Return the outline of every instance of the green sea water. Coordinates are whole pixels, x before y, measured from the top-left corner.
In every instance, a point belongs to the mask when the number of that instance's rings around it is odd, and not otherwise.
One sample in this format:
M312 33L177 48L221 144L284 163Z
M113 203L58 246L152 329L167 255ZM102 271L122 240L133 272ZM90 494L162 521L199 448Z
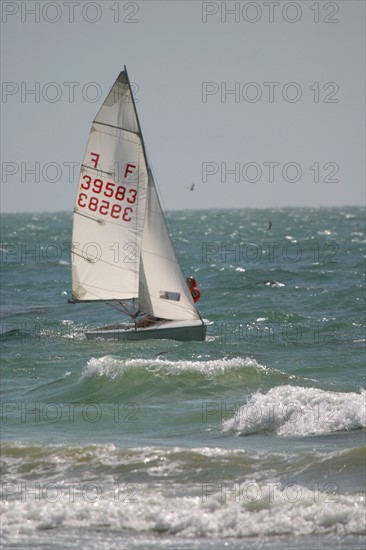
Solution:
M4 548L167 548L265 548L364 548L365 521L365 222L363 208L347 207L336 209L219 210L170 212L168 222L184 275L194 275L201 291L200 312L210 323L206 342L145 341L141 342L87 341L83 331L120 320L120 314L103 304L67 304L71 294L70 248L72 219L70 213L6 214L2 216L1 271L1 317L2 539Z

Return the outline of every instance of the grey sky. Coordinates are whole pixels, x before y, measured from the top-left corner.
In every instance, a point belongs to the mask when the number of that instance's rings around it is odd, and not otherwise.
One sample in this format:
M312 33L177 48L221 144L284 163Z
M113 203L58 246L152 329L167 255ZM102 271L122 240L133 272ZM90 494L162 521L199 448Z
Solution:
M174 1L92 2L80 0L76 2L2 2L2 127L1 157L2 163L2 212L73 210L79 165L85 149L92 120L123 65L127 66L130 78L134 83L139 116L148 152L166 208L232 208L294 206L335 206L363 204L365 199L365 7L364 1L222 2ZM195 191L187 190L194 182Z

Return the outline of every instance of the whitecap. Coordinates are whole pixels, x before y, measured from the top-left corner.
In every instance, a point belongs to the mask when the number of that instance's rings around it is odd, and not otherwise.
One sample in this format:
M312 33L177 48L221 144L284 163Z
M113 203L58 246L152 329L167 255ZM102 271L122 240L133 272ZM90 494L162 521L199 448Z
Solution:
M114 379L124 374L127 370L141 367L156 372L163 372L167 374L175 374L183 372L197 372L209 376L214 376L222 374L230 369L253 368L260 370L268 371L273 370L260 364L254 359L249 357L245 358L240 357L201 361L181 360L183 361L172 361L164 359L132 359L126 360L107 355L97 358L93 357L88 361L87 365L82 374L80 380L95 376L105 376L111 379Z
M319 389L286 385L273 388L263 395L260 391L253 394L245 405L240 408L233 417L223 422L222 427L224 431L233 431L240 435L245 435L269 431L281 436L305 436L325 434L337 431L353 430L366 427L366 412L365 391L358 393L344 393L325 391Z

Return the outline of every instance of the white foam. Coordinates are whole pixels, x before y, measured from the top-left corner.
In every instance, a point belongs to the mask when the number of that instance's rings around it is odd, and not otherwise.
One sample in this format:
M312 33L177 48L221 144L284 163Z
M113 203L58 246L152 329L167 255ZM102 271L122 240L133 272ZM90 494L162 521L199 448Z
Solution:
M66 529L105 529L123 532L152 534L161 533L184 536L193 539L199 537L211 538L224 537L234 538L291 534L295 536L330 534L343 536L362 534L365 528L364 497L360 495L345 495L327 492L320 492L295 484L282 486L278 483L271 482L259 485L254 482L246 484L228 484L224 491L220 483L202 484L194 487L195 494L187 496L186 489L180 486L164 487L132 484L120 491L112 490L103 490L97 499L90 489L83 494L74 492L72 502L68 492L59 498L48 490L39 501L30 493L24 503L19 499L2 503L2 525L4 540L9 543L17 543L30 535L46 529L56 529L53 536L57 537L60 527L64 533Z
M91 358L82 374L81 379L96 376L105 376L109 378L114 379L122 375L129 369L140 368L145 368L155 372L164 372L167 374L176 374L182 372L196 372L210 376L214 376L222 374L226 371L233 369L248 368L254 368L259 370L270 371L272 370L258 363L255 359L238 357L228 359L210 360L204 361L200 360L196 361L172 361L164 359L135 359L125 360L111 356L104 356L99 358Z
M24 474L24 458L19 454L14 472L8 469L7 481L3 481L1 498L2 518L1 526L4 544L27 548L26 541L31 538L36 540L45 530L49 531L48 540L55 542L58 536L79 529L85 532L98 530L117 534L151 536L158 534L175 535L193 539L199 537L213 540L222 537L236 539L244 537L268 537L284 535L302 536L323 534L336 536L363 535L365 527L364 494L341 494L335 482L315 482L308 488L295 481L280 481L270 469L265 476L248 477L249 473L238 481L231 479L225 480L225 458L231 459L235 454L239 461L248 451L205 447L197 449L195 458L186 448L158 449L149 447L123 450L110 444L81 447L60 446L25 448L34 453L27 462L37 466L37 456L40 460L37 469L41 476ZM191 482L184 474L185 482L174 482L173 474L187 471L188 460L194 460L198 468L206 464L205 459L223 459L223 468L209 475L210 469L204 470L202 478L194 473ZM264 454L250 457L253 465L260 464ZM144 471L149 474L150 482L140 482ZM91 543L84 548L98 548L90 538Z
M241 435L270 431L280 436L304 436L324 434L339 431L357 429L366 427L366 415L365 390L358 393L344 393L325 391L314 388L306 388L295 386L286 385L273 388L264 394L258 391L251 396L247 403L238 409L235 416L223 422L223 431L234 431Z

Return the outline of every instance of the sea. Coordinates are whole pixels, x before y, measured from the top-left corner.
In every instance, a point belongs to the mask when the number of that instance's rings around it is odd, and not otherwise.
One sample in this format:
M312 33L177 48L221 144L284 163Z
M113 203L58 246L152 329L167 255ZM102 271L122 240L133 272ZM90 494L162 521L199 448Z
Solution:
M206 342L148 340L141 342L86 340L85 330L121 320L121 313L101 303L70 304L72 219L71 212L3 214L1 248L1 511L1 547L15 549L187 549L191 550L242 549L363 549L365 545L365 223L364 209L359 207L172 211L166 218L183 273L194 276L201 291L200 313L209 322Z

